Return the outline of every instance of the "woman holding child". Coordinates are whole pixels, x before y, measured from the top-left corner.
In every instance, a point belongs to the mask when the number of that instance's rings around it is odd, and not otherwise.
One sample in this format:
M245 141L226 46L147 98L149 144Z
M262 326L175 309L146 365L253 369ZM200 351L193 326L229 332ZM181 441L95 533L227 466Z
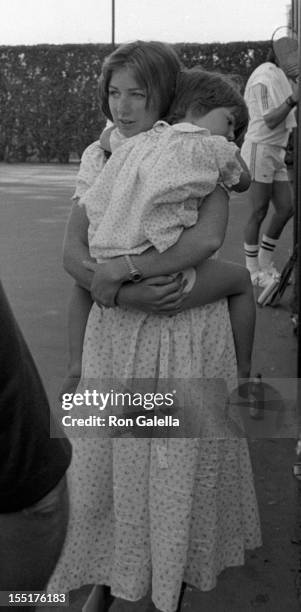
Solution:
M233 145L234 133L245 120L244 109L240 96L224 84L228 97L214 92L215 80L205 102L194 108L180 95L183 85L178 58L170 47L161 43L136 42L121 46L104 63L101 87L102 108L117 128L105 135L101 146L113 153L105 168L106 155L98 142L84 152L76 192L81 200L73 205L65 247L66 267L81 288L91 290L94 300L109 307L101 310L94 302L89 315L85 336L82 365L82 379L120 378L225 381L232 389L236 384L235 352L226 296L229 300L239 376L249 377L254 320L254 307L249 279L240 267L215 260L204 261L222 244L227 222L228 197L223 188L215 186L219 180L231 188L246 189L247 173ZM76 589L85 584L107 584L116 598L110 609L117 612L120 600L129 612L149 591L157 610L167 612L176 610L183 580L201 590L213 589L218 574L226 567L243 564L245 547L260 546L260 530L250 462L246 440L228 432L221 434L214 414L224 412L225 395L218 384L212 386L212 395L199 399L199 411L212 421L210 438L170 438L166 441L140 438L75 440L70 478L71 513L69 531L62 556L51 582L52 590ZM159 138L168 134L169 126L160 120L166 117L175 94L178 105L171 106L180 126L176 134L175 161L183 143L183 168L190 153L192 166L197 146L200 160L209 160L204 173L201 166L195 170L203 175L193 191L190 177L184 196L181 183L176 186L186 205L172 214L169 206L155 209L148 220L149 231L141 249L134 243L145 221L139 210L139 199L132 219L137 219L137 232L120 252L114 251L114 259L97 266L94 276L83 262L93 257L103 263L103 237L98 245L98 231L104 228L106 208L115 203L100 202L102 187L100 172L109 169L126 150L136 159L146 142L145 156L138 160L135 170L150 155L149 138L154 138L160 150ZM78 311L71 319L71 330L84 329L89 299L83 289L77 288L74 302ZM128 213L116 210L117 232L110 227L112 215L108 215L108 236L112 236L112 248L118 235L127 239L125 223L131 212L129 203ZM201 73L194 78L197 95L191 90L191 97L198 103ZM149 247L159 244L163 227L164 247L156 250ZM251 325L241 325L241 315L244 322L248 310ZM184 270L184 282L172 275ZM134 286L135 275L147 279ZM132 202L132 190L121 197ZM128 166L126 187L131 184ZM146 172L142 192L150 175ZM136 189L136 174L130 188ZM75 359L70 372L76 374ZM215 412L208 416L208 404ZM240 345L240 329L244 337Z

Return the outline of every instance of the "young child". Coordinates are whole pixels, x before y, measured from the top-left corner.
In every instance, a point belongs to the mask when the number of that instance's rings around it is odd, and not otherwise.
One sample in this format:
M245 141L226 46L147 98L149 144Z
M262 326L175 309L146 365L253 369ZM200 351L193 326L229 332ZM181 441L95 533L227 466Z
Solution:
M122 146L117 146L115 127L105 130L101 139L103 147L108 151L113 144L114 151L95 183L81 199L80 204L85 206L89 222L89 245L91 257L103 265L97 267L98 271L104 272L103 283L109 283L105 270L108 265L111 273L114 269L114 282L110 282L109 294L114 298L123 282L131 279L131 272L139 260L132 261L131 257L139 254L153 246L161 253L176 243L182 231L196 223L202 201L220 183L230 190L243 191L248 188L250 181L248 169L239 154L239 150L233 142L237 133L247 127L248 115L244 100L230 81L220 75L196 68L182 71L178 80L174 101L170 110L168 120L172 125L162 121L157 122L152 129L122 141ZM236 264L215 261L230 281L224 296L229 298L229 308L237 357L239 378L248 378L250 371L255 315L253 294ZM80 374L81 339L83 335L91 301L78 289L73 301L71 321L71 362L69 372L69 381L65 383L63 391L70 391L75 380ZM190 292L195 282L195 270L184 270L185 292ZM205 302L212 302L221 297L218 291ZM114 89L108 94L114 99ZM109 263L103 264L109 258Z

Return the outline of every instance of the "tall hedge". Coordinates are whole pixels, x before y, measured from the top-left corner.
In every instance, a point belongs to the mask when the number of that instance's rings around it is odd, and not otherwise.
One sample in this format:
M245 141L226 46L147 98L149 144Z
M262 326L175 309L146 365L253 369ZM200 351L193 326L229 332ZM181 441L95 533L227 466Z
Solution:
M80 157L85 147L97 138L105 122L98 105L97 84L103 60L111 51L111 46L103 44L67 45L0 46L0 161L25 161L34 160L44 162L56 161L66 163L72 153ZM199 64L208 69L232 74L244 84L249 75L266 58L269 42L238 42L223 44L197 44L179 43L174 46L184 65L190 67Z

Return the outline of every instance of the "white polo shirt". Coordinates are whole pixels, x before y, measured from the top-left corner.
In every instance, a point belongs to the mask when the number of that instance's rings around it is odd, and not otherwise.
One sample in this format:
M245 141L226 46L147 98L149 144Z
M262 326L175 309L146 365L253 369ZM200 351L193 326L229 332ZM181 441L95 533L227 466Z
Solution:
M250 119L245 139L254 143L267 144L286 147L290 131L296 124L294 111L292 110L287 116L279 125L272 129L267 126L264 120L264 116L274 109L279 107L292 92L291 85L282 70L270 62L267 62L257 68L251 76L247 84L245 94L245 99L248 107Z

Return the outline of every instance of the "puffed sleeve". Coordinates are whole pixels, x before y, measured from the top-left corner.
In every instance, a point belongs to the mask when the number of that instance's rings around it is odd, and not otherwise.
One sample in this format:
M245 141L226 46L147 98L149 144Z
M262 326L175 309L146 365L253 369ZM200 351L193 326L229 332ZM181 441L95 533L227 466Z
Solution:
M79 171L76 178L76 185L74 194L72 199L78 202L79 205L82 205L80 199L93 184L103 169L106 159L102 148L98 140L87 147L83 153L81 160Z
M221 182L228 188L230 188L238 183L243 169L236 155L239 150L237 146L232 142L228 142L223 136L215 136L212 137L214 145L217 164L219 170Z

